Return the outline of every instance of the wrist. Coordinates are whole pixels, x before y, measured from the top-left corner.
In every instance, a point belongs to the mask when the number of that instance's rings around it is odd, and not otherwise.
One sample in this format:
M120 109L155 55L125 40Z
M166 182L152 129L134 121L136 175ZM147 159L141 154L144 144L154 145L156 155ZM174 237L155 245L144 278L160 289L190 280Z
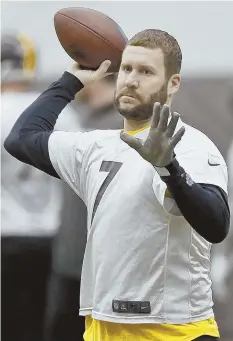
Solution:
M87 82L84 76L83 78L83 75L76 71L74 72L71 70L66 70L66 72L67 72L80 81L83 85L83 86L87 85L88 81Z
M84 86L84 85L81 81L81 80L76 77L72 72L66 71L65 71L60 80L62 85L69 89L72 93L75 96Z
M179 163L176 158L174 158L171 163L163 167L158 167L153 165L154 168L161 177L166 176L174 176L182 174L183 169L179 164Z

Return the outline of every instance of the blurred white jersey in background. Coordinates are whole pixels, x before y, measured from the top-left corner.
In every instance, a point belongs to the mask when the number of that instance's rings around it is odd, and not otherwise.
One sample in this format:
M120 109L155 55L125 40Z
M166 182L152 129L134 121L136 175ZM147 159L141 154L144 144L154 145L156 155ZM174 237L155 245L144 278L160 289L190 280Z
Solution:
M6 152L3 146L4 141L8 135L19 116L40 94L29 92L3 92L1 96L1 232L3 236L18 235L24 235L28 236L39 235L47 235L54 234L58 225L59 213L61 204L59 180L54 178L35 168L19 161Z

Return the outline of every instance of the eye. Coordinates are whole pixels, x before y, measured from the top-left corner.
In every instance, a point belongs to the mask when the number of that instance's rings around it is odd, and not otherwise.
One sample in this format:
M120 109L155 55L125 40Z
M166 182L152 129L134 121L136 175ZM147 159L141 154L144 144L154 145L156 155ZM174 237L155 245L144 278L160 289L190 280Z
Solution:
M146 75L150 75L153 73L148 69L142 69L141 72L142 74Z
M129 65L124 65L123 64L122 69L124 72L128 73L132 71L132 67Z

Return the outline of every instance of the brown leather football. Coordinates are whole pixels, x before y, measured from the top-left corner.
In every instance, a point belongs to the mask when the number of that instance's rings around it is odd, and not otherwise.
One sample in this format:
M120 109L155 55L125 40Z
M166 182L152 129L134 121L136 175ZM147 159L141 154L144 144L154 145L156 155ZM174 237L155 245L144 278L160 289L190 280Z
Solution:
M122 53L128 41L126 36L118 24L113 20L101 12L92 9L76 7L60 9L54 16L54 24L57 36L62 46L69 56L83 67L89 69L97 69L103 60L110 60L112 63L109 69L110 72L118 72L121 61Z

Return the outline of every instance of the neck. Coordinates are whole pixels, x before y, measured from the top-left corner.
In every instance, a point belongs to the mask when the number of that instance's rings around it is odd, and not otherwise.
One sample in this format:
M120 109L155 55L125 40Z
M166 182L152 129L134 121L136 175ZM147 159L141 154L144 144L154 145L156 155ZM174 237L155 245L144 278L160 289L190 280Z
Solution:
M145 127L149 125L151 121L151 117L149 120L140 121L130 120L124 119L124 131L135 131Z

